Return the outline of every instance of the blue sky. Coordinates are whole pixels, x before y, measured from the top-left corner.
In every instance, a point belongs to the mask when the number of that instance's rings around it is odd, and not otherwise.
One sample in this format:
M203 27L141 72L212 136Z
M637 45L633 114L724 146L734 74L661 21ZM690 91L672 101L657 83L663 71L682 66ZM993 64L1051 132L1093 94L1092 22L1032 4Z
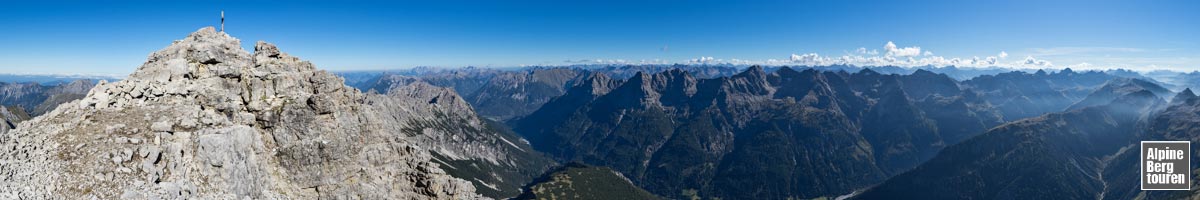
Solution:
M559 65L602 62L659 63L720 62L803 65L831 64L951 64L971 66L1110 68L1200 70L1200 3L1193 1L852 1L415 1L411 2L253 1L167 1L5 2L0 11L0 73L128 74L138 67L147 55L204 26L217 26L219 11L226 11L226 32L242 40L247 49L258 39L274 43L284 51L308 60L327 70L362 70L409 68L415 66L482 66Z

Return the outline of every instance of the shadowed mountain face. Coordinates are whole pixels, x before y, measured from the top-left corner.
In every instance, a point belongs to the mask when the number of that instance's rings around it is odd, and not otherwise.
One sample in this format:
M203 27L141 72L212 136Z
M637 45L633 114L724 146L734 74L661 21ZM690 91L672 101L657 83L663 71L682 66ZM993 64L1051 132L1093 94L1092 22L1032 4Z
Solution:
M1117 194L1129 190L1130 184L1137 185L1136 144L1141 133L1154 134L1153 128L1148 133L1143 125L1145 117L1162 109L1166 103L1153 92L1162 88L1155 85L1130 84L1126 81L1111 81L1088 97L1116 96L1105 101L1095 99L1096 103L1066 111L1013 122L991 129L986 133L946 148L936 157L914 169L896 176L856 197L864 199L1094 199L1106 196L1133 198L1127 193ZM1132 167L1123 161L1129 159L1133 162ZM1175 107L1166 110L1181 110Z
M515 121L517 131L525 136L534 147L561 160L573 160L610 167L626 175L637 184L659 195L678 198L686 190L704 197L777 199L790 197L809 198L847 194L912 168L934 156L942 148L969 138L1005 121L1007 114L1026 115L1060 111L1073 103L1070 94L1096 87L1088 84L1066 84L1063 78L1102 79L1102 75L1012 73L1001 77L984 77L961 83L944 75L921 70L909 75L881 74L868 69L853 73L783 68L768 73L758 66L732 76L704 79L681 70L671 70L660 73L640 73L623 81L601 74L591 75L528 116ZM1051 92L1045 97L1032 98L1020 96L1014 98L1061 102L1055 106L1024 108L999 95L1044 93L1030 90ZM1021 82L1065 83L1032 88ZM994 100L1011 107L998 108ZM1095 81L1103 84L1108 79Z

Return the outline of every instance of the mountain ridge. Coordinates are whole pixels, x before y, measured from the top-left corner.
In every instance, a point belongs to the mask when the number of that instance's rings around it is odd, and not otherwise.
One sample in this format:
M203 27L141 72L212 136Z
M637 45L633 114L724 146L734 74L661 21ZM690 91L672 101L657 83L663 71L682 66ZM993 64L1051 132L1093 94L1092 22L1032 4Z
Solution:
M934 199L990 198L1063 198L1068 199L1101 198L1112 184L1107 184L1105 171L1109 158L1124 152L1128 144L1135 141L1147 113L1153 113L1162 109L1166 102L1153 92L1157 88L1144 88L1133 86L1122 90L1115 90L1117 98L1101 105L1092 105L1039 116L1008 123L990 129L983 134L946 148L934 158L912 170L898 175L853 197L859 199L901 198ZM1119 81L1108 82L1105 87L1118 87L1129 86ZM1113 90L1097 90L1096 94L1112 94Z
M917 165L935 155L940 148L968 138L1004 121L1001 112L972 90L973 86L964 87L949 77L922 71L909 75L881 74L868 69L855 73L820 71L813 69L795 70L784 67L769 73L762 67L755 66L728 77L697 79L680 70L670 70L658 73L638 73L624 81L611 81L615 88L601 92L579 85L547 103L539 110L515 122L517 131L527 137L535 147L562 161L582 161L589 164L612 167L651 192L671 198L683 191L693 191L703 197L746 198L812 198L849 193ZM831 171L815 171L816 166L858 166L857 168ZM922 97L909 97L907 90L917 91ZM1050 112L1062 108L1028 111ZM901 124L894 120L911 120ZM764 167L772 170L756 171ZM827 163L835 160L843 163Z

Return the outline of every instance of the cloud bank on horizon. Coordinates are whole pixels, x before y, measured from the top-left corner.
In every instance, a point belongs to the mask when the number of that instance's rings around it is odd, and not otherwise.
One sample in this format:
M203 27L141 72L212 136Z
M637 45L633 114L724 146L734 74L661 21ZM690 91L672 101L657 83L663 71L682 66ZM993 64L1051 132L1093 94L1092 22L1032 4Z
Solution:
M1051 61L1039 58L1034 56L1052 56L1056 57L1086 55L1092 53L1133 52L1144 52L1148 50L1136 48L1092 47L1032 48L1024 58L1009 58L1010 54L1002 50L992 55L965 57L949 57L939 56L928 50L924 50L919 46L900 47L892 41L888 41L880 48L873 48L861 47L838 56L829 56L813 53L792 54L785 59L750 60L733 58L727 59L722 59L709 56L703 56L683 61L670 61L662 59L642 60L612 59L591 59L569 60L563 61L568 64L719 64L742 65L795 66L828 66L832 65L879 66L922 67L926 66L943 67L969 67L980 68L995 67L1019 69L1068 68L1090 70L1127 69L1139 71L1165 70L1186 72L1197 71L1190 66L1194 62L1181 62L1177 65L1161 65L1150 64L1142 65L1126 63L1102 65L1098 65L1087 62L1080 62L1072 64L1057 65Z

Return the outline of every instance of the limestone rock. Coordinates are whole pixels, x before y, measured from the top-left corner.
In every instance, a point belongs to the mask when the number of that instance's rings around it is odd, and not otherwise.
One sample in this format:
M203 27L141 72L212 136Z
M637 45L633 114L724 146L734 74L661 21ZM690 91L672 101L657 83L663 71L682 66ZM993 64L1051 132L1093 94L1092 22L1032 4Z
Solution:
M164 122L156 122L151 125L151 131L167 132L172 130L171 124L168 122Z

